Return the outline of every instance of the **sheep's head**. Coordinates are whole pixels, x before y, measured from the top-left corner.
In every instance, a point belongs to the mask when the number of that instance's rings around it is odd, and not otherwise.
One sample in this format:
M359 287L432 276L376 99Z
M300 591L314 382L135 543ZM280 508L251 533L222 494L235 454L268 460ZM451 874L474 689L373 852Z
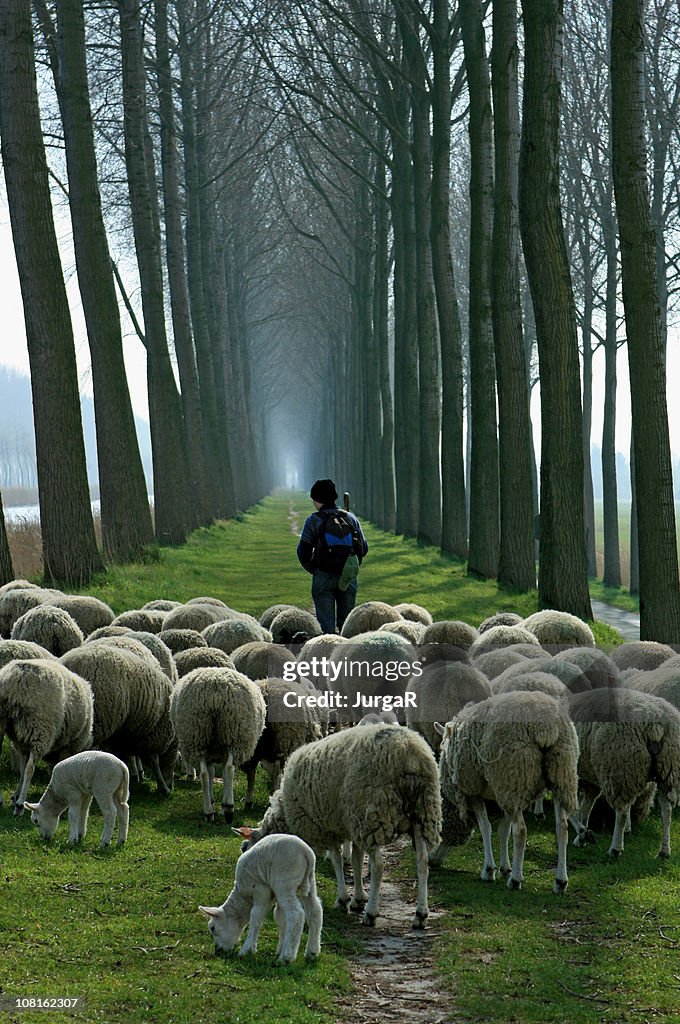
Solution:
M239 827L232 827L232 831L243 839L241 847L241 853L246 852L260 837L258 830L245 826Z
M25 802L24 807L31 812L31 819L34 825L38 828L43 839L50 839L54 836L59 822L60 814L52 813L39 803L33 803Z
M232 952L246 925L248 918L247 912L237 913L224 905L220 907L211 907L199 906L199 910L206 918L208 922L208 929L213 937L218 950L228 953Z

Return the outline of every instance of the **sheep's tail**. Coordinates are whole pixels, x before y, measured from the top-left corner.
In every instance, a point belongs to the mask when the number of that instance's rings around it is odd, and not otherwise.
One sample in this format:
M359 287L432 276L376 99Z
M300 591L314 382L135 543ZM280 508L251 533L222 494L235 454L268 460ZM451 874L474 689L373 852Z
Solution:
M542 750L544 776L550 788L565 810L569 813L575 812L578 807L578 777L577 770L579 749L577 736L573 723L568 723L568 728L560 730L560 734L557 742Z
M441 793L436 767L432 773L416 772L407 772L402 776L399 787L402 803L408 820L419 825L424 839L429 848L435 848L441 842L442 818Z
M299 892L303 897L307 897L313 894L316 888L316 880L315 871L316 859L312 851L311 857L308 854L307 869L302 882Z

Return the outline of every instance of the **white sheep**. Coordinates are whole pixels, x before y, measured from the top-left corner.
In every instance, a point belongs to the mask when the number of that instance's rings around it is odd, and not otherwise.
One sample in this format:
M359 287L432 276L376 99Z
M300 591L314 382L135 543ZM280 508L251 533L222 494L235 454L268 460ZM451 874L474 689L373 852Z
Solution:
M83 643L83 634L75 621L67 611L47 603L43 603L27 611L16 620L11 632L11 639L36 643L57 657L61 657L67 651L79 646Z
M352 638L364 633L368 633L377 630L379 626L387 622L401 621L404 617L390 605L377 601L370 601L358 605L350 611L342 627L341 636L348 638Z
M125 763L110 753L90 750L78 753L55 765L48 785L38 803L25 802L25 806L31 813L31 819L44 839L51 839L56 830L62 813L68 808L69 830L69 844L74 845L86 835L90 805L94 797L103 813L104 825L100 844L103 849L110 845L115 824L118 817L118 846L123 845L127 839L129 820L129 772Z
M281 610L274 618L269 627L274 643L285 645L293 643L302 644L314 637L322 635L322 630L315 616L300 608L295 607Z
M277 956L282 964L292 963L297 957L305 920L310 931L304 957L311 960L319 956L323 911L316 887L315 869L316 859L313 850L297 836L270 835L240 856L236 866L234 887L224 903L219 907L198 906L208 921L208 926L218 949L231 953L249 921L249 929L246 939L239 952L240 957L256 952L259 931L272 906L279 933Z
M580 646L593 648L596 646L594 636L588 624L579 618L569 613L551 609L544 609L533 614L524 620L522 624L523 628L535 635L542 646L547 650L556 653L558 649L570 648Z

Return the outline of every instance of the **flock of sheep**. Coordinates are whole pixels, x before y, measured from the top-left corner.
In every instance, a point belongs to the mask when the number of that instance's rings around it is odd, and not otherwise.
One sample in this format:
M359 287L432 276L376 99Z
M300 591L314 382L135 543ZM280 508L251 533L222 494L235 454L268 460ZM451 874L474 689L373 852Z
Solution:
M256 767L262 763L270 775L273 796L258 827L240 829L244 842L234 890L223 906L202 908L218 946L232 949L250 917L251 928L242 952L256 950L258 927L275 901L280 933L279 956L288 963L296 955L305 918L310 928L307 956L318 956L321 910L313 877L313 853L327 853L337 876L337 906L363 912L363 922L373 925L378 915L384 847L402 835L411 837L416 857L418 892L413 927L422 928L428 916L428 865L440 862L478 826L484 846L483 880L494 880L496 871L489 814L499 816L500 870L510 888L521 888L526 837L525 811L552 796L558 852L554 892L566 890L569 823L577 846L594 839L588 823L595 800L601 795L615 815L610 855L623 852L625 832L658 801L663 828L659 856L669 857L671 810L680 800L680 655L664 644L635 641L606 653L597 649L589 625L565 613L544 610L525 619L504 611L474 628L461 621L433 621L426 608L367 601L350 612L341 635L323 635L312 614L287 604L268 608L258 620L208 596L183 603L159 600L116 616L106 604L92 597L67 595L19 580L0 587L0 742L6 734L18 783L10 799L15 815L27 807L44 837L53 834L61 813L68 807L71 843L83 837L93 795L104 811L103 845L109 844L117 815L120 844L127 836L128 767L135 778L145 765L155 774L160 794L170 794L175 773L200 774L204 817L214 821L214 773L222 769L221 809L227 823L234 817L234 772L241 768L247 775L246 809L252 805ZM58 765L39 804L25 802L37 762ZM350 902L344 860L351 859L354 883ZM370 887L366 895L363 878L364 855L369 859ZM336 704L319 699L332 688Z

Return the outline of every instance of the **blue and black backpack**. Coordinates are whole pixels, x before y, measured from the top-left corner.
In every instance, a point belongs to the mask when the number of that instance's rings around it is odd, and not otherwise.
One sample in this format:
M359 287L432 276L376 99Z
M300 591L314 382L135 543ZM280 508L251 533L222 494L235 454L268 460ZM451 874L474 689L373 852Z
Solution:
M353 553L361 556L362 548L355 524L344 509L335 508L328 510L322 510L317 513L323 520L315 547L315 553L314 564L323 571L340 576L347 558Z

